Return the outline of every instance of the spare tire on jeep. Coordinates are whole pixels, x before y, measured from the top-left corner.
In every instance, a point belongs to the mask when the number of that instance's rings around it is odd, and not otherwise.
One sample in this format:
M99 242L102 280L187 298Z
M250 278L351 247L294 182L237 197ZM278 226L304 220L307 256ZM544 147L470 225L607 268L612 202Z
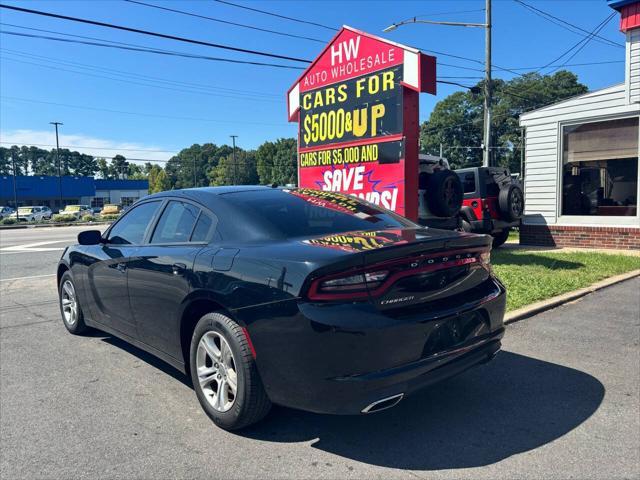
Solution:
M500 211L506 218L507 220L512 222L519 220L522 216L524 208L524 197L521 187L512 183L503 186L499 192L498 203Z
M461 182L457 174L451 170L439 170L430 175L426 192L426 199L429 210L435 215L443 217L451 217L457 215L462 205L463 197L463 190Z

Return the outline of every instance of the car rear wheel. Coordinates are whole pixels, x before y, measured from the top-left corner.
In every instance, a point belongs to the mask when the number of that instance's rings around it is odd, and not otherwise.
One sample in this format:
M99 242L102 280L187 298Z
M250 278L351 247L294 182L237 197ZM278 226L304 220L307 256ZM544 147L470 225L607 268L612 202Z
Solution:
M59 297L60 309L64 325L70 333L78 335L86 331L88 327L85 324L82 310L77 296L74 282L69 271L67 271L62 276L59 287Z
M511 228L506 228L501 231L497 233L492 234L493 238L493 240L492 244L493 248L497 248L504 244L507 240L509 235L510 229Z
M192 338L190 349L190 368L192 380L197 397L203 409L216 425L227 430L238 430L261 420L270 411L271 403L265 391L257 370L251 349L242 328L230 318L220 313L211 313L202 317L196 326Z

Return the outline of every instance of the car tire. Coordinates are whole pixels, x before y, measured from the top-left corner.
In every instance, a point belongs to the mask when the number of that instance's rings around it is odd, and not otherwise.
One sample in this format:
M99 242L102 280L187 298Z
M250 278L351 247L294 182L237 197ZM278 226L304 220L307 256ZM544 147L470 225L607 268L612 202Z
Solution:
M75 335L80 335L89 329L84 321L84 316L82 311L73 279L70 272L66 271L61 277L59 285L59 303L63 324L69 332Z
M463 197L463 191L461 182L457 174L450 170L440 170L430 175L426 193L429 210L435 215L442 217L451 217L457 215L462 205Z
M492 244L493 248L497 248L504 244L507 240L509 236L510 230L510 228L506 228L501 231L497 233L492 234L493 239Z
M220 313L209 313L201 318L195 327L190 347L190 370L193 384L196 395L203 409L216 425L226 430L239 430L257 422L267 415L271 407L271 403L266 393L257 369L250 345L242 328L230 318ZM235 379L235 391L232 387Z
M500 189L499 193L498 202L500 211L508 221L518 221L522 216L524 208L524 196L522 190L518 185L510 184Z

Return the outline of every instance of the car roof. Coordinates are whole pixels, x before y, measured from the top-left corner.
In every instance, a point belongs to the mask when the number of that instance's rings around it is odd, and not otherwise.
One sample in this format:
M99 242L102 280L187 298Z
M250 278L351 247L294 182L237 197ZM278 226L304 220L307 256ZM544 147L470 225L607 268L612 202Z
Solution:
M251 185L243 185L239 186L229 186L207 187L191 188L165 191L144 197L144 200L155 198L168 197L183 197L202 202L213 197L232 193L267 190L271 190L273 187L269 186Z

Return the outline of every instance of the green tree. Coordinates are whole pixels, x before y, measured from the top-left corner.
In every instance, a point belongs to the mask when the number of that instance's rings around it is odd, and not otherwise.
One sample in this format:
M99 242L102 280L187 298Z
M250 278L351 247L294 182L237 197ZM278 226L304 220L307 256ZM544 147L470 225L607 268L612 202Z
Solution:
M252 185L258 183L258 175L256 165L256 156L255 151L246 151L236 149L235 162L232 154L220 159L217 166L209 171L209 179L211 185Z
M9 149L4 147L0 147L0 175L12 175L13 173L10 153Z
M297 183L297 141L293 138L281 138L274 142L266 142L259 146L256 152L257 172L259 177L260 183L265 184L277 183L279 185L284 185L293 183Z
M508 166L513 172L518 172L520 168L521 131L518 123L520 115L524 112L587 92L587 87L579 82L576 75L567 71L560 71L552 75L527 74L509 81L499 80L492 81L493 93L492 144L494 148L492 152L494 165ZM483 95L470 92L456 92L437 103L429 119L421 125L420 140L422 153L438 155L442 144L445 156L449 161L453 168L482 165L483 119ZM483 92L483 81L476 86Z
M182 150L168 161L165 169L173 188L187 188L195 186L205 186L209 184L209 172L216 167L221 159L232 153L232 148L227 145L218 146L216 144L208 143L202 145L196 144Z
M166 172L163 168L158 165L153 165L149 164L148 171L149 193L155 193L171 189L170 180Z
M103 179L111 179L109 166L107 160L103 158L98 158L96 161L98 169L99 176Z
M113 157L110 164L109 169L111 179L112 178L124 178L129 170L129 163L124 156L118 154Z

